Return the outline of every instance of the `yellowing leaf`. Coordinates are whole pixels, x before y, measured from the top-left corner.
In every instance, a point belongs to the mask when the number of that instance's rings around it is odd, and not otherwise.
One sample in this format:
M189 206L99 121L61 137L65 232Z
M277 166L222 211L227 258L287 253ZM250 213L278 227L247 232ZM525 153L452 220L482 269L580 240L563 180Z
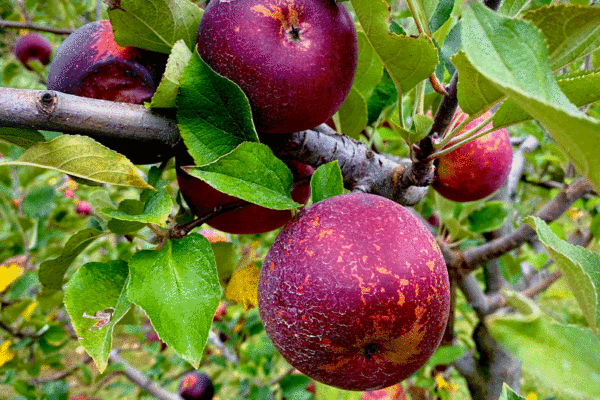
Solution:
M526 396L526 400L539 400L539 398L537 394L533 392L529 392Z
M15 355L15 353L9 350L12 343L10 340L5 340L0 346L0 366L13 359Z
M226 298L243 306L245 311L256 306L257 304L257 290L260 268L254 263L248 263L237 269L233 274L226 288L225 293Z
M28 305L24 311L22 313L22 317L24 321L28 321L36 308L37 308L38 304L38 302L36 301Z
M0 292L3 291L12 283L23 274L24 270L23 266L16 262L9 262L11 263L2 264L0 267Z

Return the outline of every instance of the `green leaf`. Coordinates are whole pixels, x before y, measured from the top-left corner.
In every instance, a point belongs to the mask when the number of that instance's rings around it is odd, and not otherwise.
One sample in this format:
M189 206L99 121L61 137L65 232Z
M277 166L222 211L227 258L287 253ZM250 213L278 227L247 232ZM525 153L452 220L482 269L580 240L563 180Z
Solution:
M45 287L54 290L60 290L62 285L64 274L75 259L85 248L100 236L102 232L93 228L87 228L69 237L59 257L42 262L40 266L39 275L40 283Z
M517 357L526 369L560 393L572 396L591 399L600 397L600 352L590 350L600 347L600 340L588 329L570 325L565 325L549 322L542 318L539 309L532 300L525 298L522 300L530 302L530 313L526 315L498 316L486 319L486 324L495 339Z
M434 33L441 28L444 23L450 18L452 11L454 7L454 0L440 0L437 5L435 11L431 17L429 21L429 27L433 34Z
M521 12L530 2L530 0L504 0L499 8L498 13L511 17L511 16L515 16Z
M279 210L291 209L302 206L292 200L290 192L293 179L293 175L285 164L274 156L272 152L266 145L249 142L244 142L233 151L211 164L195 167L185 167L186 172L204 181L217 190L224 193L267 208Z
M144 212L144 202L133 199L125 199L119 203L117 210L112 207L103 209L106 213L104 214L107 219L112 217L109 215L116 215L117 218L108 220L107 227L110 231L119 235L123 235L140 230L146 225L146 223L137 221L121 219L119 217L121 216L130 217L130 219L135 219L131 216L143 216ZM113 214L113 210L116 212Z
M192 56L192 53L182 40L178 40L175 44L169 57L163 77L156 91L151 100L150 107L155 108L172 108L176 106L176 100L180 85L180 80L184 69Z
M26 149L36 144L37 143L45 141L44 135L35 130L21 129L5 127L0 127L0 140L20 147Z
M590 327L597 333L600 326L600 268L600 254L579 246L573 245L559 238L544 221L535 217L527 217L524 221L535 229L541 242L550 254L565 277Z
M221 293L214 257L209 242L202 236L195 232L181 239L167 240L159 250L143 250L133 255L130 260L130 280L127 291L129 299L141 307L149 317L160 338L175 350L182 357L196 368L199 364Z
M585 71L574 76L570 75L557 77L557 83L561 90L574 105L578 107L590 104L596 101L600 100L600 71ZM510 98L503 102L494 115L493 124L498 128L533 119L530 115L517 105L515 101Z
M22 203L22 210L28 217L33 219L38 218L44 218L48 216L56 206L55 200L56 192L54 187L45 186L43 187L36 187L26 194Z
M560 4L558 5L544 6L524 14L522 19L530 21L541 30L547 40L550 66L552 70L557 70L590 53L600 47L600 8L593 6L585 6Z
M365 33L359 30L357 33L359 52L356 74L353 83L353 87L365 98L369 98L374 89L381 79L383 75L384 68L380 59L369 42Z
M38 167L54 170L95 182L130 187L152 189L140 176L137 168L127 158L86 136L74 135L63 135L47 142L41 142L29 148L21 155L17 161L9 162L0 162L0 166L5 165L16 165Z
M358 138L360 134L367 124L368 120L368 115L366 101L358 91L358 90L353 87L338 112L340 124L340 132L346 135L354 138Z
M368 114L368 125L372 125L377 122L384 111L395 103L397 103L398 97L396 88L389 74L385 73L381 81L378 83L373 91L371 96L367 102Z
M525 398L520 396L513 391L506 383L503 383L502 391L499 399L497 400L526 400Z
M163 186L156 191L151 193L144 204L142 212L138 212L139 208L135 207L134 209L126 210L121 209L117 210L111 209L104 209L103 213L109 217L119 220L146 223L151 223L156 224L162 227L166 226L167 220L172 210L173 202L171 198Z
M109 16L113 28L115 41L121 46L133 46L149 50L165 53L169 53L178 40L183 40L189 49L194 49L198 28L203 12L197 5L187 0L121 0L109 2L118 4L117 8L109 7Z
M389 17L388 4L383 0L351 0L352 6L369 42L381 60L383 64L398 87L404 93L411 89L418 83L432 75L438 62L438 51L430 38L423 36L415 38L408 36L401 36L390 32L387 23Z
M77 270L68 283L65 292L65 305L77 334L81 339L81 344L94 360L99 370L103 372L108 363L108 359L112 344L112 335L115 324L127 313L131 306L131 302L126 298L126 291L128 276L128 266L122 259L106 263L100 263L94 262L85 264Z
M315 203L328 198L343 194L344 189L343 182L343 177L337 160L334 160L317 168L312 175L310 184L311 186L312 202Z
M499 89L514 100L519 106L542 124L580 172L592 182L596 188L600 188L600 171L597 161L600 156L600 149L597 145L600 141L600 122L580 112L560 90L548 64L548 55L545 41L539 30L530 23L519 20L501 17L481 4L474 2L465 9L463 24L463 44L466 55L473 66Z
M499 229L504 224L509 213L509 210L506 204L501 201L489 201L482 205L482 207L473 211L468 215L468 219L471 231L478 233L490 232Z
M358 400L362 397L362 392L344 390L324 384L316 381L316 400Z
M457 88L458 90L458 99L461 110L470 115L477 114L485 108L501 99L504 95L502 91L498 90L496 86L475 69L462 50L450 58L458 71L460 77Z
M181 77L181 85L177 102L178 110L177 116L181 135L192 157L197 165L205 165L232 151L240 144L246 141L258 142L258 137L253 124L249 102L240 88L233 82L217 74L194 52Z

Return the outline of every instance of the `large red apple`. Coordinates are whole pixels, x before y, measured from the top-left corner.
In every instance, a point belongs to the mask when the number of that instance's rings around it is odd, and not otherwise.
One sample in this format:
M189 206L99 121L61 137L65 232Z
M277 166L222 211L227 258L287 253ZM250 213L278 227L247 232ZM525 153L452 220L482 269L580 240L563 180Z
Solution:
M500 188L508 178L512 162L513 152L509 135L506 129L499 129L474 140L439 158L437 162L436 175L432 186L439 194L448 199L459 202L475 201L487 197ZM463 139L465 134L493 114L489 112L465 126L458 135L459 139ZM457 125L466 119L468 115L459 109L452 122ZM482 129L486 130L492 128L491 122Z
M337 111L350 91L356 70L358 53L357 38L354 22L345 6L332 0L240 0L232 1L216 0L210 2L205 11L198 30L198 51L203 60L215 71L237 83L249 99L257 131L261 133L289 133L312 128L324 122Z
M211 219L206 223L211 227L227 233L236 234L252 234L268 232L281 227L292 218L292 210L275 210L248 203L240 208L225 213ZM177 179L182 195L194 215L201 216L212 211L216 207L239 201L236 197L230 196L213 188L206 183L186 173L180 166L191 164L178 158ZM315 169L308 165L292 161L290 165L295 181L291 191L291 196L294 201L302 204L306 203L310 196L310 177Z
M313 379L329 385L348 390L374 390L393 385L410 376L426 362L439 345L448 319L450 302L448 273L440 249L426 227L409 210L390 200L372 194L354 193L333 197L314 204L301 211L280 232L264 260L258 286L258 307L266 332L278 350L290 364Z

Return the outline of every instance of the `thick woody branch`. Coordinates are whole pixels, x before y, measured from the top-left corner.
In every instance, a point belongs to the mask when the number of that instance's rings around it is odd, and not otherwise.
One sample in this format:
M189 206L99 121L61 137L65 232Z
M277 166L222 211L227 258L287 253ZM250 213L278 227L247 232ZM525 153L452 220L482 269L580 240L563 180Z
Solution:
M178 129L174 120L166 118L147 109L142 105L129 104L86 98L48 90L41 91L20 89L0 88L0 127L49 130L90 136L111 148L111 143L118 143L123 148L136 148L139 156L131 160L135 163L144 164L149 158L156 163L156 154L160 152L166 158L171 156L180 140Z
M73 32L73 29L65 28L58 28L41 25L30 22L25 22L9 21L0 19L0 28L28 29L31 30L47 32L57 34L67 35Z
M521 226L509 234L479 246L471 248L465 251L449 251L447 246L442 246L445 259L449 269L453 269L459 276L464 276L476 269L481 264L497 257L520 246L526 242L532 241L535 237L535 232L528 224L521 224ZM585 178L580 178L562 190L539 211L534 215L545 221L549 222L557 219L577 200L593 189L591 185Z
M165 157L170 156L180 140L176 122L147 109L143 106L84 98L52 91L39 91L18 89L0 88L0 126L17 128L50 130L87 135L111 147L110 143L120 142L139 150L141 160L131 160L135 163L145 163L143 157L153 151L163 150ZM379 194L405 205L413 205L419 202L427 192L427 186L433 173L433 168L427 169L422 182L417 182L410 160L396 161L375 153L362 143L337 133L323 124L315 129L288 135L270 135L261 139L272 147L279 158L299 160L315 167L337 159L343 172L346 187L352 190Z

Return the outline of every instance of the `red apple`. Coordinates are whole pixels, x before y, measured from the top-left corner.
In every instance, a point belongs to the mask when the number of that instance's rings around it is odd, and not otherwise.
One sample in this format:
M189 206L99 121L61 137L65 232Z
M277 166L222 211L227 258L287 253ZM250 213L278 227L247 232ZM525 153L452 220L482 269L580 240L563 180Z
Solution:
M357 36L354 23L345 5L331 0L239 0L235 1L211 1L205 11L198 30L198 51L203 60L215 71L237 83L249 99L257 131L261 133L289 133L312 128L324 122L337 111L350 91L356 70L358 53Z
M459 202L475 201L489 196L501 187L508 177L512 162L513 152L508 132L504 129L499 129L472 141L441 157L437 161L436 175L432 186L439 194L448 199ZM489 112L479 118L466 125L459 134L461 140L465 134L493 114ZM456 125L460 124L468 115L459 109L452 122ZM491 122L482 129L486 130L492 128Z
M348 390L374 390L393 385L410 376L426 362L440 344L449 315L450 299L448 275L443 257L437 243L422 222L408 210L393 201L371 194L353 193L333 197L314 204L301 211L282 230L273 243L263 263L258 286L258 307L265 330L277 349L290 364L313 379L329 385Z
M14 49L15 55L28 70L32 70L28 63L33 60L38 60L43 65L49 65L53 49L50 43L46 37L36 33L31 33L21 37L15 42Z
M207 224L212 227L221 231L233 234L251 234L268 232L281 227L292 218L292 210L273 210L253 204L248 204L240 208L223 214L211 219ZM184 199L194 214L200 216L212 211L216 207L238 201L239 199L218 191L202 181L186 173L181 168L177 168L177 180ZM310 182L307 178L311 176L314 171L313 167L293 161L290 166L296 182L292 189L291 196L294 201L304 204L310 196ZM188 165L189 163L180 163L180 165Z
M76 206L76 210L77 214L84 216L89 216L92 212L92 207L90 203L86 201L79 201Z
M179 393L182 398L186 400L211 400L214 395L214 386L209 376L199 371L194 371L185 375L182 379L179 386Z

